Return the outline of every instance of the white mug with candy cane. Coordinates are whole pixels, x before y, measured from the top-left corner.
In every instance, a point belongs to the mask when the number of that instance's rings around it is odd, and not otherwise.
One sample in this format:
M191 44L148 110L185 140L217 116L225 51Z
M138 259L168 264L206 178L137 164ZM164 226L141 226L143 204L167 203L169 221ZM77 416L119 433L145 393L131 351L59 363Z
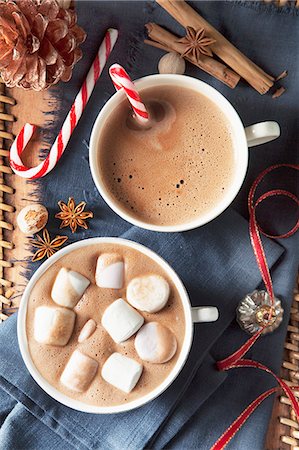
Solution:
M247 170L249 153L247 148L272 141L280 136L280 128L276 122L270 121L258 123L245 128L236 110L222 94L206 83L197 79L183 75L163 74L147 76L138 80L133 84L123 69L117 65L113 65L110 69L110 74L117 91L106 104L98 115L91 134L89 159L92 176L99 192L110 207L121 217L132 224L149 230L161 232L177 232L190 230L204 225L218 216L231 204L242 186ZM126 210L120 208L107 188L98 163L101 148L100 141L102 132L110 115L126 96L130 102L134 111L136 119L142 122L148 120L146 109L142 103L138 93L144 89L164 85L191 89L207 97L214 102L223 113L231 125L233 145L235 155L236 167L228 190L219 203L208 211L189 222L176 225L155 225L140 219Z

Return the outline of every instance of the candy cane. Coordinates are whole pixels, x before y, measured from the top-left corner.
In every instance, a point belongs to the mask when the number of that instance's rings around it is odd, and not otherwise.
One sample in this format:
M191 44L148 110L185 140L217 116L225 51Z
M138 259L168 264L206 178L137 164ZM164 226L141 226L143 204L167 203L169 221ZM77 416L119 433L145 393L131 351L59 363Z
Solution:
M123 88L128 99L132 107L136 117L141 123L147 123L149 119L149 115L144 104L143 104L139 94L134 84L129 76L123 67L118 64L114 64L109 68L109 73L116 90Z
M66 118L58 135L45 160L35 167L29 168L24 165L21 159L21 155L32 136L36 128L33 124L26 123L12 144L10 152L10 164L13 171L18 175L24 178L33 179L39 178L45 176L54 168L64 152L74 129L78 122L91 95L97 81L116 42L118 35L118 31L114 29L108 29L99 49L96 57L78 94Z

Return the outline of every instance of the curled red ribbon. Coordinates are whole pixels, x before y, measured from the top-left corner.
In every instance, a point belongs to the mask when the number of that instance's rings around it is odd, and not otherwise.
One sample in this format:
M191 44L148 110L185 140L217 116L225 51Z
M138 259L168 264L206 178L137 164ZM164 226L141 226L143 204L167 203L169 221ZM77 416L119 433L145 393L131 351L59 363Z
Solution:
M289 386L272 371L267 367L260 363L243 357L254 344L263 332L265 326L256 333L245 342L242 346L229 356L222 360L217 362L217 366L218 370L223 371L243 367L259 369L272 375L279 385L269 390L262 394L249 405L225 431L211 448L211 450L219 450L224 449L246 421L259 405L267 398L281 388L289 398L299 422L299 403L292 391L299 389L299 386L293 387ZM251 242L258 266L260 271L266 288L271 300L274 305L274 294L272 281L261 239L260 234L261 233L270 238L287 238L294 234L299 228L299 217L293 228L287 232L281 235L270 235L263 231L257 222L256 215L256 209L259 204L269 197L278 196L284 196L290 198L299 206L299 200L297 196L288 191L280 189L272 190L263 194L256 200L254 200L257 187L267 174L279 168L287 168L299 170L299 165L289 164L278 164L269 167L262 172L255 180L250 189L248 199L249 221L249 230Z

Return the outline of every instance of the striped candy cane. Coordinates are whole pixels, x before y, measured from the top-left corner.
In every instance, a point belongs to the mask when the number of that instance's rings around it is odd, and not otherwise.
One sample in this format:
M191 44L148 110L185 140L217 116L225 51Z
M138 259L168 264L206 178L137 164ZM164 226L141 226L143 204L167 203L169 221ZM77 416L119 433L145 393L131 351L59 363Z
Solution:
M149 119L149 115L138 93L134 84L129 76L123 67L118 64L113 64L109 70L110 76L114 85L117 91L123 88L128 99L132 107L136 117L141 123L147 123Z
M26 123L17 136L11 147L10 154L10 164L13 171L18 175L24 178L35 179L45 176L54 168L64 152L71 135L79 120L90 97L96 83L116 42L118 35L118 31L114 29L108 29L103 41L101 44L96 57L79 92L76 97L74 102L50 151L46 159L35 167L29 168L24 165L21 159L21 155L32 136L36 128L34 125Z

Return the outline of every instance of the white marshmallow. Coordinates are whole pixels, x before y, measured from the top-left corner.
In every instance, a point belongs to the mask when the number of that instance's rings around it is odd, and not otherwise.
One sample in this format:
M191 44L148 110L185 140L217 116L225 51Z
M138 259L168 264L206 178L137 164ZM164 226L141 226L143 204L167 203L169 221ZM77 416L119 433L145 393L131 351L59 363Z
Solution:
M175 337L171 330L158 322L148 322L138 332L135 338L135 348L138 355L142 360L154 363L164 363L170 360L176 352L177 348L177 342Z
M73 391L79 392L83 392L87 390L95 376L98 368L98 362L92 358L80 352L79 350L75 350L72 354L61 376L60 380L63 385L69 389Z
M78 337L78 342L81 343L86 340L93 334L96 329L97 324L96 323L93 319L89 319L82 328L80 333Z
M120 343L130 338L133 334L137 332L144 322L144 318L135 310L122 299L120 298L107 307L102 317L102 324L105 329L116 343Z
M140 276L133 279L129 282L127 289L127 300L134 308L151 313L159 312L166 304L169 298L170 290L168 282L160 275L148 274L149 275Z
M104 380L115 387L127 393L131 392L134 388L139 380L142 373L143 367L140 363L119 353L115 352L107 359L102 368L102 372L101 373Z
M36 341L42 344L58 346L62 346L66 345L70 338L73 331L76 314L71 310L59 307L53 307L41 306L36 308L34 320L34 337Z
M97 285L102 288L121 289L124 283L124 262L121 256L117 254L109 253L100 255L97 261L96 272L95 276Z
M62 306L70 308L74 308L84 293L90 282L86 277L77 272L69 270L65 268L61 268L57 275L52 288L51 296L54 301L58 304Z

